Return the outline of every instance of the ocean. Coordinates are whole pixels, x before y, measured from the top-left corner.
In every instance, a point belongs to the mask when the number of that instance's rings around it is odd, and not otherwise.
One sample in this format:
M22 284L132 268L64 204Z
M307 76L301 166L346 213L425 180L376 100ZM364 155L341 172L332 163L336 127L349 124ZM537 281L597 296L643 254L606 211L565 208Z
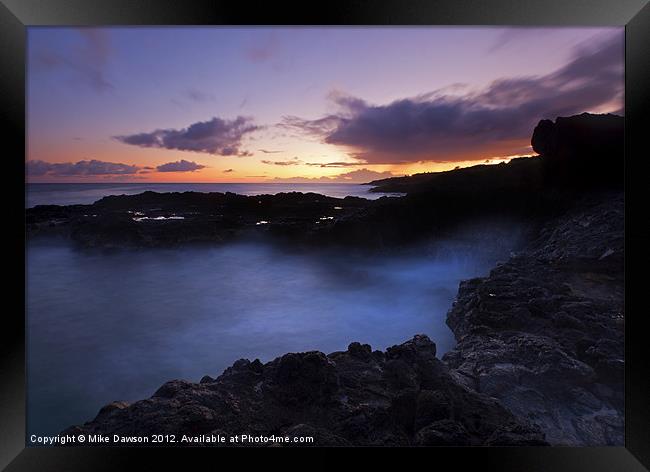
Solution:
M72 183L28 183L26 187L26 207L30 208L37 205L49 205L91 204L105 196L112 195L134 195L145 191L166 192L183 192L187 191L206 192L231 192L244 195L274 194L284 192L313 192L332 197L343 198L347 196L355 196L370 199L377 199L384 195L401 195L370 192L371 186L359 184L343 183Z

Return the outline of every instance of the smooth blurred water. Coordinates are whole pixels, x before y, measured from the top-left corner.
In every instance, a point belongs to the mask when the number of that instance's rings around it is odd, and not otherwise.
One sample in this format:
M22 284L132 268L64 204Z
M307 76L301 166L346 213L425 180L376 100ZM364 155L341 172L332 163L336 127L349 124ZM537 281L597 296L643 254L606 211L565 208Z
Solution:
M230 192L247 195L274 194L284 192L313 192L333 197L342 198L346 196L356 196L371 199L377 199L384 195L400 195L394 194L374 193L370 192L371 187L367 185L344 183L191 183L57 183L31 183L26 185L26 207L30 208L36 205L52 205L91 204L105 196L112 195L134 195L145 191L168 192L183 192L187 191L206 192Z
M407 340L417 333L426 333L437 343L439 354L453 346L453 338L444 321L461 279L487 273L490 263L470 254L454 253L435 258L424 256L363 257L344 253L307 253L288 252L265 245L240 244L214 248L127 250L110 253L76 250L62 243L31 243L27 252L28 392L28 428L31 434L57 433L68 426L90 420L104 404L116 400L131 401L149 397L163 382L178 378L197 381L205 374L215 377L239 358L270 360L289 351L321 350L327 353L345 349L351 341L361 341L379 350Z

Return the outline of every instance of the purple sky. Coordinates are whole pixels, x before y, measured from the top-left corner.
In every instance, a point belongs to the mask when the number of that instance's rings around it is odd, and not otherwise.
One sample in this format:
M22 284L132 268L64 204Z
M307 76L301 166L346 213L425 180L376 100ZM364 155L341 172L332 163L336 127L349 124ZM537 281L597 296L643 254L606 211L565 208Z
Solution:
M335 181L365 181L380 176L446 169L531 153L529 142L533 127L541 119L585 112L623 112L623 28L494 28L490 27L312 28L28 28L28 177L30 181L175 181L179 182L304 180Z

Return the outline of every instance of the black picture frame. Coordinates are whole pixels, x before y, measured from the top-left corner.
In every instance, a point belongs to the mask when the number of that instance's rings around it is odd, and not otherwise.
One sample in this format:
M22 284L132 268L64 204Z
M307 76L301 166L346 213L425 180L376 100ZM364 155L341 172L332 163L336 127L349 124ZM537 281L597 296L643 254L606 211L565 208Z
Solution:
M221 0L201 0L178 2L169 0L0 0L0 109L4 127L4 165L11 177L4 186L4 201L9 217L3 228L6 238L5 253L16 256L5 270L5 293L17 303L4 311L0 333L0 467L8 466L6 470L120 470L141 460L170 461L173 456L187 462L189 454L212 454L204 458L216 464L225 452L211 449L91 448L25 448L25 334L24 303L25 295L23 250L25 243L24 208L24 161L18 157L25 154L25 77L26 27L39 25L92 26L126 25L503 25L542 26L626 26L625 124L626 312L626 447L578 448L440 448L421 450L432 465L447 463L459 471L472 464L483 470L518 471L641 471L650 468L650 351L642 325L646 313L642 297L649 260L645 247L650 238L643 226L644 214L633 211L633 206L642 204L646 177L639 170L645 153L643 143L648 127L650 71L650 7L647 0L339 0L319 3L229 2ZM332 456L316 452L322 462ZM240 450L228 450L230 460ZM383 458L385 449L371 453ZM269 454L279 458L276 447Z

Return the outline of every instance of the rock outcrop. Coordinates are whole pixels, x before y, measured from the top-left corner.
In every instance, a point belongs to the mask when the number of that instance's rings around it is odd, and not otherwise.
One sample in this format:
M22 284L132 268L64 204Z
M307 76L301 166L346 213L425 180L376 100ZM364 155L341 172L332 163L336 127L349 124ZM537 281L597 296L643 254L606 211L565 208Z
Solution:
M517 419L494 399L465 387L454 380L445 364L436 358L436 345L424 335L417 335L410 340L385 351L372 351L370 346L352 342L346 351L326 355L320 352L290 353L263 365L260 361L239 360L216 379L206 376L198 383L177 380L166 383L149 399L131 404L118 402L105 406L93 421L65 430L70 434L137 435L156 434L193 435L210 434L227 436L245 434L256 436L313 436L315 446L387 445L544 445L543 435L536 427Z
M458 341L456 348L443 357L456 380L472 389L496 398L514 414L539 426L550 443L565 445L622 445L624 437L624 345L623 264L623 198L621 194L608 194L595 201L587 201L545 228L529 248L492 270L489 276L462 282L447 321Z
M107 196L90 205L40 205L27 210L27 233L30 238L57 235L70 239L79 246L87 248L162 247L172 247L191 244L217 244L236 239L261 236L282 239L288 238L294 242L309 241L339 221L352 217L371 204L369 200L356 197L335 198L317 194L293 192L270 195L247 196L230 193L175 192L163 193L149 191L134 195Z
M531 141L533 149L544 158L546 179L556 186L576 188L609 187L622 188L623 180L623 160L612 156L622 156L624 145L624 118L611 114L599 115L585 113L569 117L558 117L555 121L541 120L534 130Z

